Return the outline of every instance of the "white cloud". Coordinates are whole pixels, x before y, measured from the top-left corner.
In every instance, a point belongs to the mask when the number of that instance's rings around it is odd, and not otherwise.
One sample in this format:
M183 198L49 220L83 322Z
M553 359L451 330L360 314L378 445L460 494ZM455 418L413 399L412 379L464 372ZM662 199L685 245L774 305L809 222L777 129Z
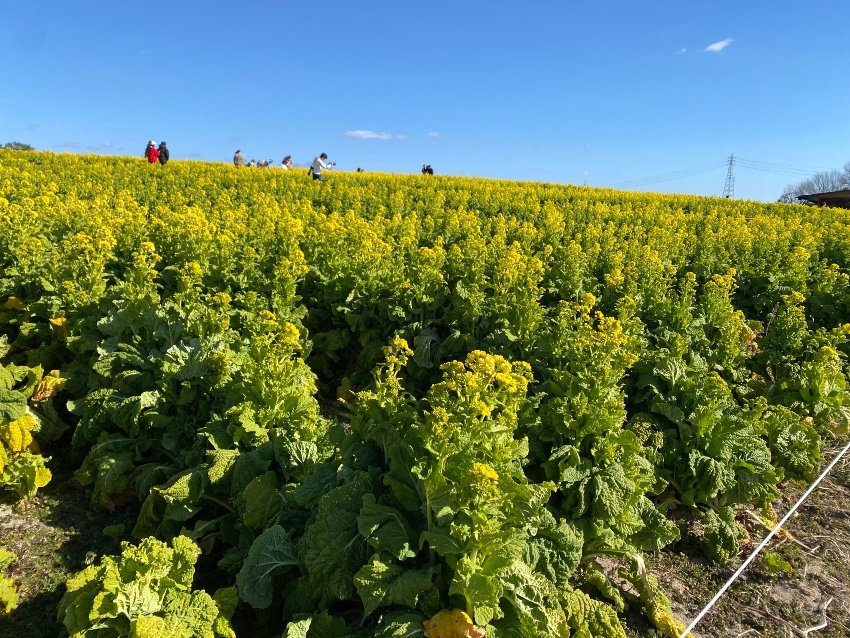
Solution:
M63 149L77 149L81 148L80 142L72 141L74 142L67 142L60 144L56 145L52 148Z
M427 135L427 137L434 139L441 137L439 136L441 135L437 132L429 132Z
M396 134L385 132L378 132L366 130L353 130L344 132L343 136L350 139L373 140L393 140L391 139L402 140L407 139L407 135Z
M725 39L711 44L704 49L704 51L709 52L715 53L723 51L727 47L734 41L730 37Z
M109 150L114 148L114 143L109 141L103 142L98 144L87 147L87 150L96 151L100 151Z
M687 52L687 48L686 47L682 47L679 51L678 53L680 54L684 54Z

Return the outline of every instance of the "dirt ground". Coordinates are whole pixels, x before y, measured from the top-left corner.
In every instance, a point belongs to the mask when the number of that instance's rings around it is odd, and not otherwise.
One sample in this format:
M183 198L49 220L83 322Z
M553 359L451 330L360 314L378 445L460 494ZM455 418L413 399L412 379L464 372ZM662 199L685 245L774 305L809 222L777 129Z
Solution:
M771 638L850 638L850 456L849 452L799 509L787 525L788 534L773 539L769 548L792 567L790 572L773 573L757 558L697 626L694 637ZM59 636L63 628L55 613L66 576L97 559L97 555L119 552L118 542L102 534L105 527L117 524L131 530L136 512L93 513L88 506L86 493L74 487L70 471L54 468L54 480L41 494L39 501L26 511L18 511L9 500L0 502L0 544L20 556L10 573L19 586L20 606L9 618L0 618L0 637L41 638ZM739 519L747 525L751 539L734 563L722 567L711 564L683 540L659 555L647 557L647 565L670 597L675 615L686 624L700 611L768 532L743 510ZM788 483L782 486L784 496L774 505L781 518L808 486ZM628 616L630 638L655 638L657 634L638 613ZM823 452L826 465L841 449L837 447Z
M768 638L850 638L850 453L849 451L792 516L785 528L788 533L774 536L767 548L789 563L792 571L773 574L759 558L755 559L695 628L695 637ZM750 542L743 547L738 560L723 568L713 565L681 544L648 560L648 566L660 581L671 600L674 612L687 625L703 608L761 542L770 530L756 523L757 518L742 510L740 519L750 531ZM783 497L773 504L780 519L807 489L807 485L787 483L782 485ZM842 449L846 443L824 451L824 469ZM637 628L632 635L641 638L655 636L653 631Z

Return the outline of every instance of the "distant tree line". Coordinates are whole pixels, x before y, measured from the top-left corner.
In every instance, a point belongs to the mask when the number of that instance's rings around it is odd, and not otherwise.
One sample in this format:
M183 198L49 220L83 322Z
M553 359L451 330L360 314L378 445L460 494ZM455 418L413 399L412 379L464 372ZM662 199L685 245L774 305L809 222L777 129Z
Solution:
M850 189L850 161L842 168L818 173L796 184L786 186L778 201L784 203L801 203L797 196Z
M15 141L4 144L1 148L11 150L36 150L31 145Z

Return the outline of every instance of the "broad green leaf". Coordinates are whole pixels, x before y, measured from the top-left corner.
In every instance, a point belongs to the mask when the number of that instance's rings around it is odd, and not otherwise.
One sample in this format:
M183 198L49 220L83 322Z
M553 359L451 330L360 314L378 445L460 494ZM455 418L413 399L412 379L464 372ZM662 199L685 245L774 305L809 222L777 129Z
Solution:
M293 497L295 501L299 506L307 508L313 507L321 497L337 485L337 478L338 464L333 462L327 462L320 465L303 480L295 489L293 493Z
M245 510L242 518L245 525L253 529L264 529L269 522L275 518L281 509L282 503L278 488L278 482L277 475L270 471L254 479L245 489L243 496L245 503Z
M433 579L439 568L435 566L422 568L418 570L411 570L396 564L384 562L376 555L354 575L354 582L359 596L364 605L365 613L370 614L380 607L396 605L415 608L419 597L433 587Z
M370 493L363 496L363 506L360 511L358 519L358 528L361 534L375 551L379 553L386 552L400 560L415 556L416 535L412 526L404 515L396 508L376 503L374 495Z
M294 545L283 528L275 524L255 539L236 579L239 598L257 609L265 609L272 603L274 590L274 577L290 568L298 565Z
M659 551L672 542L678 539L680 534L679 529L676 524L666 518L645 496L641 496L637 503L631 508L635 516L640 519L643 526L639 531L629 537L629 542L639 549L647 551Z
M283 638L307 638L309 634L309 630L312 623L312 618L308 618L306 619L289 622L286 627Z
M622 466L618 463L606 467L592 477L591 482L593 496L592 515L599 521L611 521L620 515L625 509L633 498L635 490L635 485L626 475Z
M27 403L26 397L19 392L13 391L8 389L0 388L0 423L16 420L24 415L26 411Z
M352 576L369 560L368 546L358 530L357 523L363 495L372 491L372 479L368 473L363 472L355 475L344 484L326 493L319 501L313 517L308 523L298 546L298 554L306 573L306 588L316 605L322 608L338 600L348 599L355 594Z
M273 454L271 447L268 445L263 445L258 448L239 454L235 460L231 477L231 495L236 496L241 495L249 483L257 477L268 471L271 465Z
M427 618L422 614L410 611L405 611L401 612L393 612L382 614L374 631L373 638L424 638L424 628L423 623Z

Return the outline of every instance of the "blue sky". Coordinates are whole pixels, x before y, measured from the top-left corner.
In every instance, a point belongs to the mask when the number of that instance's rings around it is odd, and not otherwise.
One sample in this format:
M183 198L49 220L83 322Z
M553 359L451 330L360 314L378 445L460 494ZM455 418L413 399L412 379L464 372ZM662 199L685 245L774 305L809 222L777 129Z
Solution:
M28 3L5 1L2 8L0 142L17 140L47 151L140 155L148 139L167 140L173 158L228 162L238 147L248 158L281 160L288 153L301 165L324 151L342 168L412 173L428 162L439 173L713 195L722 193L730 153L745 159L735 170L735 196L770 201L812 171L840 168L850 160L850 86L844 78L850 65L849 0L650 1L431 2L316 2L277 0L137 2L44 0Z

